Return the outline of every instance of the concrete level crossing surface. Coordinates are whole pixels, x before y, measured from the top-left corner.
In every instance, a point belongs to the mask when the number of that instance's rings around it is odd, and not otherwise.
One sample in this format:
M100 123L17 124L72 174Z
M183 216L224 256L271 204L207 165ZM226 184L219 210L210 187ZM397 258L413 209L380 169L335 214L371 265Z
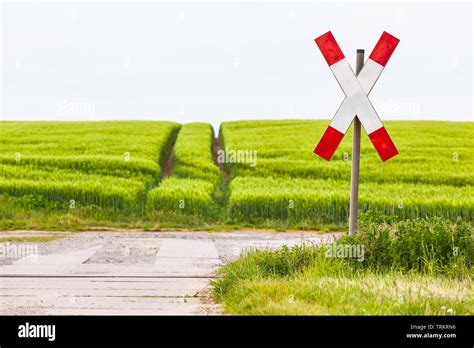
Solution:
M222 312L218 304L213 303L210 297L210 283L216 276L216 270L224 264L238 257L243 251L256 248L275 248L284 245L290 246L305 242L319 243L335 237L331 235L291 232L133 232L83 232L79 233L66 233L64 238L44 243L22 243L6 242L0 243L0 315L179 315L186 314L197 315L218 314ZM48 232L14 231L0 233L0 237L24 237L52 234Z

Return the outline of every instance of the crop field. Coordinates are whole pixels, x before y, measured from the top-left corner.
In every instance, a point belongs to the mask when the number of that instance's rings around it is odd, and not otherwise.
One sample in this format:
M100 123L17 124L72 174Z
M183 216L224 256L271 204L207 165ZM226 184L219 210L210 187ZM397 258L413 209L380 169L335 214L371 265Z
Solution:
M253 150L257 152L258 164L254 167L245 162L227 165L232 179L229 186L228 208L233 216L237 216L241 219L318 219L322 222L346 221L348 215L352 133L347 134L331 161L327 162L311 153L328 123L324 121L242 121L221 124L221 140L225 148L237 150ZM385 124L401 154L383 164L364 133L361 147L360 206L361 211L374 210L407 218L422 216L441 216L449 218L461 218L472 221L474 213L474 126L470 123L430 122L398 122L392 121Z
M0 194L36 200L43 199L56 202L56 207L78 207L86 205L117 208L132 208L145 198L147 188L154 185L161 176L161 164L167 145L181 125L170 122L96 122L92 123L44 122L3 122L1 126L0 145Z
M164 225L165 216L173 226L189 227L193 221L194 226L237 226L304 228L345 225L348 217L352 135L348 133L331 161L325 161L313 154L314 147L327 126L327 121L246 121L226 122L221 125L217 143L212 125L204 123L179 124L171 122L0 122L0 213L1 227L50 228L62 223L66 228L80 228L86 219L89 226L115 226L154 229ZM362 138L359 207L361 211L373 211L405 218L436 216L472 222L474 214L474 127L472 123L391 121L385 124L401 154L383 164L364 133ZM215 151L220 142L222 158ZM215 164L221 160L223 170ZM253 153L253 157L238 156Z

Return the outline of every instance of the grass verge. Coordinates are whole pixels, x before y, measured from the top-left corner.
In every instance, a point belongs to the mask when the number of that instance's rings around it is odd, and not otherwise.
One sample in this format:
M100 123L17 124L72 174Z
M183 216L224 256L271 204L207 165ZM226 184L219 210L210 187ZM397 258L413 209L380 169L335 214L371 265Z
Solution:
M8 242L13 243L44 243L64 238L64 236L32 236L28 237L0 237L0 243Z
M216 301L223 303L225 311L230 314L256 315L474 315L474 295L472 286L474 245L471 226L460 222L455 224L441 219L420 219L407 222L363 222L362 229L357 237L342 237L336 244L324 245L304 245L291 248L284 247L278 250L256 250L245 253L237 260L223 267L220 271L221 277L213 283L213 294ZM333 257L327 250L334 250L333 245L363 245L363 262L350 257ZM450 240L446 249L446 240Z
M322 224L311 221L301 221L294 223L279 220L267 219L256 222L230 222L223 212L223 208L216 209L214 213L205 216L188 214L180 211L154 211L150 209L146 210L141 207L126 210L94 206L82 206L78 204L72 208L65 204L52 206L47 202L40 202L33 206L21 198L0 195L0 230L40 230L63 231L74 231L128 229L135 230L158 231L163 229L215 231L229 230L260 229L281 231L294 230L319 231L340 231L346 228L343 224Z

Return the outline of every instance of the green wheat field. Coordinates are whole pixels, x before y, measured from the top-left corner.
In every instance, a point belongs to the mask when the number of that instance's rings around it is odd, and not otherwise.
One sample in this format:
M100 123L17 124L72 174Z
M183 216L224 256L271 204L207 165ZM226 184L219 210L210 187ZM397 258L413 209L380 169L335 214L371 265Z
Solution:
M232 228L249 227L308 229L342 229L348 219L352 134L347 134L331 161L324 161L312 152L329 121L284 120L280 121L239 121L222 123L217 140L211 125L204 123L179 124L173 122L145 121L75 122L0 122L0 228L86 229L91 228L138 228L157 231L162 228ZM397 216L401 219L435 216L472 222L474 214L474 127L473 123L419 121L386 121L386 127L401 154L385 163L381 162L364 132L362 138L359 210Z

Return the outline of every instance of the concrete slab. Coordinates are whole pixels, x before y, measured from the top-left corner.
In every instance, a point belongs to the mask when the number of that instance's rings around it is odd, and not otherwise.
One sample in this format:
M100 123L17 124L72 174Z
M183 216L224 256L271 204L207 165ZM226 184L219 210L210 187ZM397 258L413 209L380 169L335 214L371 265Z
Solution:
M13 289L46 289L50 290L65 289L84 289L88 290L101 289L105 290L109 289L114 290L121 289L125 290L144 289L179 290L186 290L206 287L211 278L160 278L156 279L152 278L63 278L33 278L27 277L25 278L0 278L0 296L4 290Z
M37 266L41 265L59 267L82 264L84 262L90 257L98 251L102 246L95 246L95 247L64 253L59 253L44 255L30 255L27 257L22 258L18 260L13 263L14 267L23 266L30 266L32 265Z

